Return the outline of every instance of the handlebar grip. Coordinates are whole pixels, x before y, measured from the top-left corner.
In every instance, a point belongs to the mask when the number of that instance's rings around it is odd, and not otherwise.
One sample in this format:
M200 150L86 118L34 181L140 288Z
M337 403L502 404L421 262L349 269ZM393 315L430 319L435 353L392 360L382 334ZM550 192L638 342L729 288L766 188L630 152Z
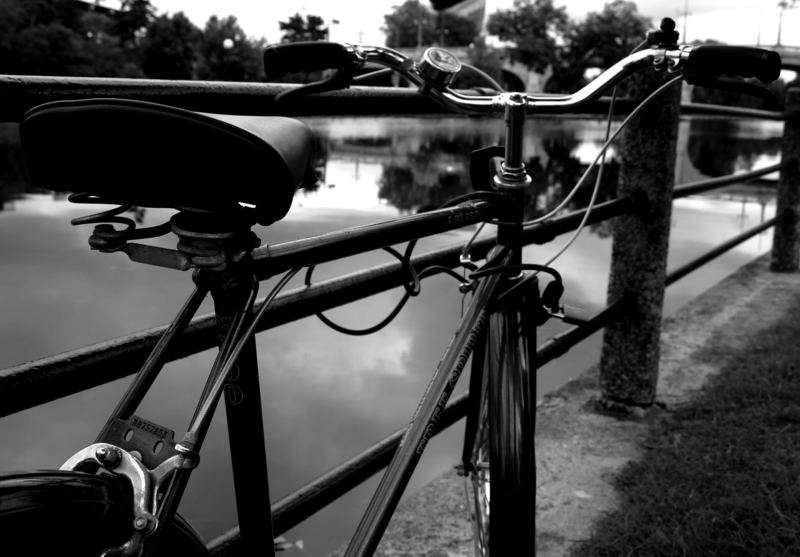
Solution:
M734 77L755 77L765 84L773 82L779 77L782 67L780 55L773 51L752 47L716 45L699 45L692 50L686 64L685 76L687 82L692 83L703 81L722 75Z
M264 64L267 80L278 78L288 73L342 68L348 65L351 59L348 49L342 44L324 41L307 41L268 46L264 53Z

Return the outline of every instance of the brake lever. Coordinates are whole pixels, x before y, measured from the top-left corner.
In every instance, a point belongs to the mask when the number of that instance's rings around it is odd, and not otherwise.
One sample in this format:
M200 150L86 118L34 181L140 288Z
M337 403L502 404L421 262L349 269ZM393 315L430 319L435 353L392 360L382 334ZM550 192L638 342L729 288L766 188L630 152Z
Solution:
M732 78L716 77L716 78L705 80L695 80L693 85L704 87L724 90L747 95L758 98L764 102L763 110L777 110L779 107L777 96L771 91L765 87L757 84Z

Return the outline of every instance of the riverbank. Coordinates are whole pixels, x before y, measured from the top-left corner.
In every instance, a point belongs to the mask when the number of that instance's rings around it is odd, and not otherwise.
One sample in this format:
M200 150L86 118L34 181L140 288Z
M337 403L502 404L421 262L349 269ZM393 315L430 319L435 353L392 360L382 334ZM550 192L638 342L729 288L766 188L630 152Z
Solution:
M797 507L785 493L798 489L796 460L766 453L767 460L746 461L743 455L764 452L763 438L773 439L775 448L800 437L800 406L774 394L767 398L766 408L777 411L782 421L777 425L773 414L757 414L744 405L722 408L709 403L733 380L739 390L754 390L753 396L766 393L764 386L780 386L777 392L796 392L800 377L789 359L773 360L769 355L783 352L779 347L795 345L785 335L792 322L800 329L800 274L773 274L769 270L767 255L748 264L682 308L664 323L658 393L665 408L635 419L623 420L594 413L592 402L599 392L595 368L544 398L537 410L537 556L565 556L580 549L583 555L639 554L636 535L674 506L668 497L696 502L701 494L688 485L672 482L683 472L690 478L703 468L703 509L709 512L708 494L716 494L722 507L706 515L712 523L725 522L728 536L736 538L730 529L740 526L739 536L757 541L765 533L746 531L754 522L730 512L730 501L745 499L743 489L755 488L750 482L738 486L733 480L752 476L752 466L766 468L762 491L775 518L756 523L773 523L789 538L797 534L786 523L798 524ZM449 472L404 502L390 526L377 555L390 556L464 557L473 555L463 479ZM724 474L708 451L709 443L686 443L699 420L729 429L735 424L722 419L717 411L748 417L734 427L749 426L765 435L734 435L721 454L731 474ZM682 551L698 523L674 520L666 528L648 530L664 544L660 553L650 548L644 554L709 554ZM761 382L747 379L754 366L740 364L750 361L775 366L775 380L761 372ZM676 486L671 490L657 483L648 483L650 501L641 502L641 484L668 473L661 479ZM625 551L591 535L595 530L609 532L614 523L613 543L630 545ZM654 465L665 460L665 451L677 457L669 470ZM679 463L692 461L694 468L678 468ZM639 489L639 504L632 504L637 496L629 488ZM711 440L721 437L712 431L705 431ZM742 439L751 441L750 446L736 446ZM674 508L673 513L686 513L685 508Z

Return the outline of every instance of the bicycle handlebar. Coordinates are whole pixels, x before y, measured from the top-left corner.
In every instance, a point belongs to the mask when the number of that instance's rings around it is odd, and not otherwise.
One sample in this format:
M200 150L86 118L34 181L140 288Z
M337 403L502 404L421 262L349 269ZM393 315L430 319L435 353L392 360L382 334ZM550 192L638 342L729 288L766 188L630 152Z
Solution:
M647 67L667 70L674 73L682 72L689 83L711 80L719 76L756 77L765 84L774 81L780 75L781 61L778 53L760 48L718 45L708 46L680 46L648 48L625 57L576 93L562 95L505 93L494 95L467 96L450 89L449 84L460 68L460 63L454 55L439 47L433 47L426 50L420 62L415 62L399 52L386 47L346 45L326 42L308 42L269 46L264 55L267 73L272 79L290 71L332 69L354 71L370 61L398 72L419 88L420 92L455 112L474 114L502 113L508 104L524 101L528 113L561 113L575 111L595 100L623 79Z

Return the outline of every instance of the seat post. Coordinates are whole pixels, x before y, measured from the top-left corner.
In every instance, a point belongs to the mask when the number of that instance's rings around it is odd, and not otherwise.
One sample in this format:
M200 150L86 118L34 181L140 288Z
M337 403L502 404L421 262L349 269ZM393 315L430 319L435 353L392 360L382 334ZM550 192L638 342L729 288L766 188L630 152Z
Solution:
M232 345L241 342L239 336L248 327L241 325L253 318L252 305L258 285L249 252L260 243L250 228L253 222L245 213L229 215L197 213L182 211L171 219L172 231L179 237L178 250L190 260L193 267L197 268L196 281L208 289L214 302L221 357L226 361L231 355ZM235 363L228 372L222 392L224 396L238 518L243 554L274 556L274 547L266 449L255 337L250 337L245 343ZM196 432L201 443L210 423L210 415L202 417L194 416L203 423ZM204 395L208 395L209 384Z

